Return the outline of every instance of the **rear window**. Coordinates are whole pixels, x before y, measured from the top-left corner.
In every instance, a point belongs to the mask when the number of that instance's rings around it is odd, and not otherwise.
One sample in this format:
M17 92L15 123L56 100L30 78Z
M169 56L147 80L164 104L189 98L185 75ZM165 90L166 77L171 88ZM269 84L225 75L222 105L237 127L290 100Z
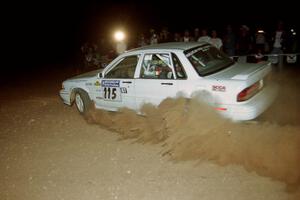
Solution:
M186 56L192 65L199 75L200 76L204 76L212 74L222 70L232 65L234 62L231 58L221 51L214 47L210 45L202 45L204 46L200 46L187 50L184 52Z

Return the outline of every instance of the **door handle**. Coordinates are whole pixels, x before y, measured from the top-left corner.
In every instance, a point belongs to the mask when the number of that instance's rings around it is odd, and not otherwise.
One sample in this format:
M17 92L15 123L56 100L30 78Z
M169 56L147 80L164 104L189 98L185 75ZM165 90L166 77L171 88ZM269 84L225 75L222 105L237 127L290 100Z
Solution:
M161 83L161 85L173 85L173 83Z
M132 83L132 81L122 81L122 83Z

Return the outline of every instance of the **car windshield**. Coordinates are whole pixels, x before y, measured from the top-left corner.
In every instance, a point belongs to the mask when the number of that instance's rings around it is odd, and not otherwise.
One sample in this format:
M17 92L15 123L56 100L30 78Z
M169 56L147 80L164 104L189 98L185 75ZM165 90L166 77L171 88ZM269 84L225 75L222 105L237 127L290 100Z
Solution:
M224 69L232 65L234 62L233 60L221 51L214 47L210 45L203 45L205 46L200 46L187 50L184 52L186 56L194 68L200 76L204 76L212 74Z

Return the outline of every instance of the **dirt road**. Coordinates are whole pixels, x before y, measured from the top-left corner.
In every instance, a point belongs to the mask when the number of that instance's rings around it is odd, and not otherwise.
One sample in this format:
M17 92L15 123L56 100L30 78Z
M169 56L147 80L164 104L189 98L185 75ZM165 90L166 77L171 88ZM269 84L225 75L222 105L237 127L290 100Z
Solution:
M296 199L300 197L298 186L299 176L298 170L299 146L299 107L297 103L299 94L292 96L287 103L285 98L281 99L259 119L259 124L249 125L236 125L220 120L211 114L205 124L192 120L194 105L189 105L191 112L186 118L185 126L175 124L180 117L183 104L181 100L165 102L159 110L149 108L148 113L154 118L142 121L126 111L116 116L95 112L88 121L78 114L75 108L64 105L58 97L61 81L75 72L56 69L6 83L1 86L0 103L0 199L7 200L111 200L115 199L126 200L179 200L214 199L275 200ZM281 83L285 83L289 89L283 92L295 92L296 88L290 86L300 82L296 80L281 82L284 79L276 79ZM162 127L148 128L159 120L162 115L167 122ZM293 70L289 70L283 77L295 74ZM199 130L199 126L206 131L204 135ZM140 130L131 135L133 128ZM214 137L206 137L212 133L216 133ZM288 186L292 186L292 192L288 192ZM273 139L267 139L273 133ZM252 137L250 132L257 132ZM227 139L228 134L234 139ZM186 136L182 136L183 131Z

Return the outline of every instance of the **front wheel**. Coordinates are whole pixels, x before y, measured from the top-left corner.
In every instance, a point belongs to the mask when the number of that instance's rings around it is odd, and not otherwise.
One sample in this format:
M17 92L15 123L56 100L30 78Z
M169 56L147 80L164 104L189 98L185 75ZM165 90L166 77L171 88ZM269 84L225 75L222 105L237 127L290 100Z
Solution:
M79 91L75 93L75 103L76 107L80 114L85 115L87 114L91 107L92 103L92 102L89 97L87 93L83 91Z

